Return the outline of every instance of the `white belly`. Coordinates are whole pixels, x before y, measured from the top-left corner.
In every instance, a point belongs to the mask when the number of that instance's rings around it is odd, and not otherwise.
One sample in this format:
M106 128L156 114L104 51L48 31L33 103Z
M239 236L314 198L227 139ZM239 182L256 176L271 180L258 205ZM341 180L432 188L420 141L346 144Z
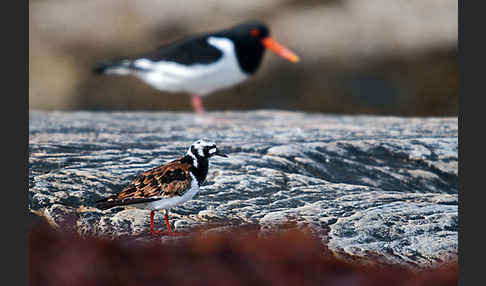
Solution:
M188 66L167 61L153 62L147 59L140 59L134 62L135 65L145 70L137 71L135 75L150 85L159 90L173 92L185 92L193 94L206 95L215 91L221 89L240 83L248 78L248 75L242 72L239 67L233 43L229 40L223 38L209 37L208 43L218 48L223 52L223 56L216 62L212 64L199 64Z
M158 210L165 209L169 209L182 204L189 200L191 200L194 196L199 191L199 187L196 179L191 173L192 180L190 189L185 193L181 196L176 196L171 198L167 198L156 201L132 205L135 207L143 209Z

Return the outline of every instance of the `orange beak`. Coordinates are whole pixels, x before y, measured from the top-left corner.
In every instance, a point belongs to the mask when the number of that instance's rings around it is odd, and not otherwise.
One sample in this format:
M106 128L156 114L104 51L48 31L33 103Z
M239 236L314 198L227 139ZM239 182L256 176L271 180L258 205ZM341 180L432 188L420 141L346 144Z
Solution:
M262 43L265 47L279 55L284 58L294 63L298 62L299 61L299 57L294 53L274 40L269 37L265 37L267 38L262 39Z

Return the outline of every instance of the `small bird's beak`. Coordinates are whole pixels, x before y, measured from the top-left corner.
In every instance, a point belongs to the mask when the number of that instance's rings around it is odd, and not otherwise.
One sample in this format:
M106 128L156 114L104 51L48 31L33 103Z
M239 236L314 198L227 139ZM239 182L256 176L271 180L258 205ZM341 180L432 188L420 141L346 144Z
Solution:
M262 39L262 43L265 47L291 62L295 63L299 61L300 60L298 56L294 53L288 49L271 38L267 37Z
M222 152L218 149L217 148L216 153L213 154L215 155L223 157L226 157L227 159L228 156Z

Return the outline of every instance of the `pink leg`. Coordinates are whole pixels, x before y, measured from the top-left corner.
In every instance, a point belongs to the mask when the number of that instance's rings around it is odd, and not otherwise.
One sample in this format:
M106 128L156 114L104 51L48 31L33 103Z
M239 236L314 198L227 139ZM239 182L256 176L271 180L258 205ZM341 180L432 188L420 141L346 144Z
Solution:
M192 104L195 112L200 114L205 113L205 110L203 105L201 96L199 95L192 95Z

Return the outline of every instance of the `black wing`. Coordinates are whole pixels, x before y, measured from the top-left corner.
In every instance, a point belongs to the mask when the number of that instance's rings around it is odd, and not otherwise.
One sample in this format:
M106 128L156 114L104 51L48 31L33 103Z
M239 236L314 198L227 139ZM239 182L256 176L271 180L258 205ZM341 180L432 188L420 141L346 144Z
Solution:
M222 51L211 45L207 41L209 35L204 35L202 36L192 37L175 42L167 45L162 46L151 52L139 55L133 58L146 58L152 61L170 61L185 65L204 64L212 63L220 59L223 55Z

